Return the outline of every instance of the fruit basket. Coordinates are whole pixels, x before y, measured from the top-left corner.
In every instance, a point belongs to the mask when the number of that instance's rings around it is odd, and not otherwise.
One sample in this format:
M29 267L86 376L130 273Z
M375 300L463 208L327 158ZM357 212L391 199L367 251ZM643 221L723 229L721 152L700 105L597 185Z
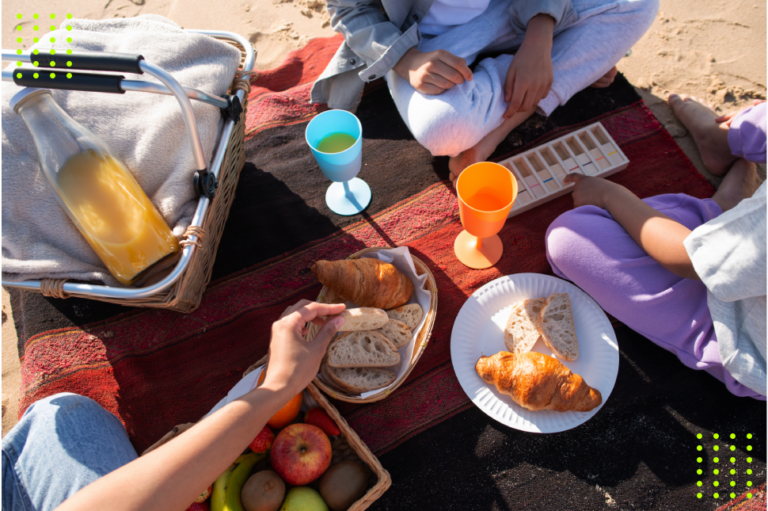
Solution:
M315 385L334 399L358 404L375 402L386 398L404 382L420 359L428 344L436 318L438 295L436 282L432 273L423 261L408 253L418 276L427 275L423 287L429 294L429 307L425 310L423 323L416 333L410 344L400 348L401 359L408 360L400 368L393 383L381 389L363 394L353 394L341 388L333 382L328 380L320 373L314 379ZM334 294L324 285L317 298L317 302L324 303L334 303ZM367 248L350 255L347 259L354 259L381 251L390 250L383 248ZM318 333L319 327L314 324L310 324L306 338L308 342ZM413 279L415 287L422 285Z
M303 393L303 401L300 418L308 408L321 407L336 424L341 434L331 440L332 452L332 460L329 469L343 461L356 461L364 466L368 476L366 493L349 507L347 511L361 511L366 509L384 493L391 485L391 478L389 474L383 467L377 458L349 425L345 419L314 384L310 383ZM195 424L190 423L177 426L141 454L144 455L169 441L193 426ZM266 364L266 356L244 371L243 377ZM265 468L264 463L260 462L253 467L254 472ZM313 487L317 485L317 480L307 486Z

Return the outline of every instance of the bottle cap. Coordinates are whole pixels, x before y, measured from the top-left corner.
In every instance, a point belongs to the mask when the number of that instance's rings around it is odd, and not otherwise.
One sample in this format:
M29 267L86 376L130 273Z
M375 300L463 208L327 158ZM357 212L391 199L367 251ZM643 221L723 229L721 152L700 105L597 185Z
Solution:
M50 89L40 88L28 87L23 89L17 93L11 98L10 102L10 106L14 112L18 113L16 109L18 106L29 98L43 93L47 93L50 94Z

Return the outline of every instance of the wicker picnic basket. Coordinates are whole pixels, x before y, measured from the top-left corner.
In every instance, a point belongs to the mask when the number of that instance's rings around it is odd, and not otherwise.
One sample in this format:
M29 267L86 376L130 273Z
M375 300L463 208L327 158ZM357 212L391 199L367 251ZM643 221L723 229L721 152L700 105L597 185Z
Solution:
M365 398L360 395L351 394L325 379L319 374L314 379L315 385L321 389L332 398L347 402L360 404L376 402L386 398L404 382L420 359L428 344L434 325L437 312L437 301L438 295L436 282L434 276L425 263L415 256L411 255L418 275L428 275L425 287L430 293L431 298L429 311L425 311L426 319L415 341L417 347L412 356L404 373L397 378L390 386ZM347 259L354 259L359 258L365 254L387 249L377 248L367 248L350 255ZM311 323L306 337L307 341L312 340L319 330L319 326ZM324 304L331 292L324 286L319 293L317 301Z
M332 465L342 461L350 460L360 462L365 466L369 474L368 489L365 495L351 505L347 511L362 511L366 509L384 493L391 485L391 477L368 447L359 437L339 412L317 388L314 384L310 383L304 392L304 403L313 402L325 410L334 421L341 431L341 435L332 441L333 454ZM193 426L195 424L187 423L176 427L142 453L144 455L169 441ZM265 356L245 371L243 376L265 364L269 358Z
M253 71L243 68L247 65L252 67L256 51L246 40L236 34L226 32L200 31L193 31L207 34L233 46L241 52L240 67L227 94L239 96L242 112L234 125L217 175L218 185L215 198L209 203L201 224L191 226L184 235L181 245L194 245L194 249L180 274L172 284L152 293L130 293L136 288L112 288L105 286L92 286L116 291L111 297L88 293L88 285L80 285L85 291L68 292L65 286L67 280L55 279L44 279L37 282L30 281L35 287L25 286L26 282L19 283L3 282L5 287L17 287L30 291L40 292L45 296L64 299L73 296L134 307L145 307L167 309L190 314L200 305L203 293L210 280L214 262L223 230L231 208L240 174L245 162L244 140L245 134L245 116Z

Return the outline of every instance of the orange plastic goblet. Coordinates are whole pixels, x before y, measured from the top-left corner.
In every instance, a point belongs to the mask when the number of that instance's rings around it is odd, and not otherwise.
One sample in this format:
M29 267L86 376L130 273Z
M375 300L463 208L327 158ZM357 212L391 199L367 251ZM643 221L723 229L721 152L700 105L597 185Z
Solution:
M510 211L518 192L518 184L512 173L505 167L499 164L490 162L480 162L467 167L460 175L456 182L459 205L460 219L465 230L461 232L454 243L454 251L460 262L473 269L481 269L491 267L500 260L503 250L502 242L497 234L502 228Z

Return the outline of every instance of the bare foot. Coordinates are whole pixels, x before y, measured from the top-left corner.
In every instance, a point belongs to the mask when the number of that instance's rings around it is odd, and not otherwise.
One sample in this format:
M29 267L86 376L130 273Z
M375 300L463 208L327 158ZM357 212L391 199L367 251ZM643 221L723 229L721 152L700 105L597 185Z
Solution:
M724 212L729 210L736 206L742 200L751 197L759 187L761 182L756 170L756 166L752 163L742 159L737 159L725 176L720 186L712 198L721 208Z
M617 68L614 66L604 75L592 84L589 86L595 88L604 88L610 86L613 82L618 72Z
M506 120L497 128L492 131L474 146L449 159L450 180L454 183L463 170L472 164L486 160L513 129L519 125L534 113L534 110L523 112L517 112L510 118Z
M711 173L717 176L723 176L737 159L731 153L728 143L728 126L714 122L719 117L712 109L697 98L683 94L681 95L671 94L668 99L669 104L677 117L691 133L702 157L703 163Z

